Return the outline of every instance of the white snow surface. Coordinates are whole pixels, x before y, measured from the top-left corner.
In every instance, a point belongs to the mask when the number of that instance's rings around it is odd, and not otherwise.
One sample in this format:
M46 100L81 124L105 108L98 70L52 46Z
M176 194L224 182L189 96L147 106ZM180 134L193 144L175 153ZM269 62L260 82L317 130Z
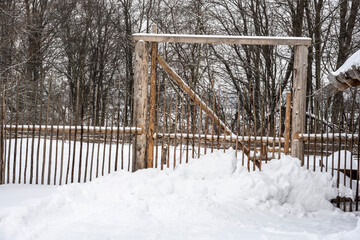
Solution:
M344 64L338 69L335 72L331 73L335 76L339 75L340 73L344 73L348 70L352 68L352 66L359 67L360 65L360 50L359 50L356 52L346 60Z
M0 239L128 239L340 239L360 239L360 222L356 214L343 212L333 207L329 200L337 196L334 180L329 173L313 172L301 167L299 160L286 156L263 165L262 171L248 172L234 156L234 150L230 149L225 153L218 151L179 165L173 170L146 169L135 172L119 171L85 184L80 183L57 187L51 186L21 185L0 185Z

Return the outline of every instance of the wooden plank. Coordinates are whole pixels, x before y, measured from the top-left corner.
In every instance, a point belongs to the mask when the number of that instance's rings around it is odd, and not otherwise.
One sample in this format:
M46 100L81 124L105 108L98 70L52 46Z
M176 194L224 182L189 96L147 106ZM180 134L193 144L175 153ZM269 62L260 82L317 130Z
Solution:
M105 161L106 147L107 135L107 131L106 131L105 132L103 146L103 150L102 163L101 176L104 176L105 166ZM107 125L108 127L108 119L105 118L105 130L109 129L108 128ZM106 109L103 111L105 112L105 116L107 115L106 113Z
M78 167L79 165L78 174L78 183L82 182L81 181L82 164L82 160L83 156L82 155L83 151L83 147L84 129L84 109L83 100L81 100L81 106L80 113L81 117L80 121L81 125L80 132L80 145L79 156L79 160ZM82 94L81 99L83 99L83 91L81 91L81 96Z
M164 93L163 100L163 115L162 132L163 136L165 136L166 120L166 105L167 100L166 93L166 84L167 82L165 80L164 84L164 88L163 95ZM161 148L161 154L163 154L164 146L166 138L165 137L162 141ZM160 163L160 169L163 170L163 166L164 162L162 161ZM161 156L161 159L163 159L164 156Z
M114 117L115 113L114 108L112 110L111 128L110 136L109 147L109 152L108 156L109 154L108 165L108 174L110 174L111 170L111 164L112 154L113 132Z
M90 144L90 138L89 134L90 122L90 118L88 118L87 125L87 131L88 129L87 136L87 141L86 156L85 165L84 178L83 182L86 183L87 179L88 165L89 154Z
M48 174L47 185L50 185L51 179L51 175L52 157L53 139L53 132L55 132L54 129L53 118L54 120L54 111L55 109L53 107L52 112L52 121L51 125L50 142L49 150L48 161ZM55 169L57 163L55 161ZM58 139L59 138L56 138L56 144ZM56 175L55 172L54 174Z
M0 151L1 149L0 158L0 184L4 184L5 183L4 178L5 180L5 170L4 166L5 162L5 131L4 127L6 122L5 121L5 85L3 85L1 101L1 134Z
M210 35L193 35L171 34L150 34L136 33L138 34L133 34L133 38L136 42L141 40L149 42L166 42L187 43L191 43L224 44L235 44L258 45L284 45L301 46L299 45L307 46L311 46L311 38L301 37L283 37L261 36L232 36Z
M125 137L123 132L122 136L122 140L121 155L121 168L123 171L124 167L124 149ZM123 115L123 128L125 128L125 125L127 116L124 114ZM124 103L123 112L124 113L126 112L126 106L127 108L126 103L125 105ZM127 102L127 91L125 91L125 103ZM125 86L125 83L124 84ZM130 144L129 145L130 147Z
M189 157L189 139L190 139L189 137L190 133L189 131L190 127L189 123L190 119L190 108L191 110L190 106L191 102L190 97L188 94L187 109L186 125L187 127L186 132L187 136L186 141L186 157L185 162L188 163Z
M54 176L54 180L53 184L56 185L57 170L58 162L58 153L59 149L58 147L59 143L58 142L60 138L59 137L59 125L57 125L56 139L55 154L55 163Z
M6 166L6 172L7 170L6 177L6 183L10 184L10 164L11 160L12 146L11 135L12 137L12 131L10 130L8 139L10 140L8 144L8 150L6 154L5 153L5 157L7 153L8 154L7 161L5 158L6 162L5 164ZM9 110L10 120L11 124L13 121L13 112L11 108ZM6 152L6 148L5 146L5 150Z
M117 171L118 169L118 165L119 147L119 143L120 135L118 131L116 134L116 146L115 161L115 165L114 170ZM119 129L120 125L120 107L121 101L120 103L120 98L121 80L119 76L118 94L118 103L117 120L117 129Z
M278 135L279 133L279 138L281 137L282 129L281 130L282 122L282 97L281 93L282 93L281 87L281 83L280 86L279 101L279 131ZM281 155L279 152L278 157L279 160L281 156ZM281 147L281 145L278 146Z
M179 86L183 91L187 93L191 99L195 102L195 104L199 105L202 110L222 129L223 129L226 134L233 135L232 131L224 124L214 112L214 111L209 108L194 92L177 74L165 61L161 56L157 55L157 59L159 63L162 67L172 78ZM249 150L244 146L240 143L239 142L239 146L244 149L245 154L249 156Z
M68 139L69 145L68 143L69 150L68 148L68 153L67 160L68 158L66 172L66 177L65 184L68 184L69 173L70 169L71 151L71 132L70 131L68 135ZM72 118L70 118L70 125L72 125ZM74 138L74 142L76 141Z
M94 164L94 157L95 149L95 145L93 142L92 146L92 150L90 166L89 181L93 180L92 179L92 176ZM93 113L94 113L93 119L93 123L92 121L94 128L96 124L97 115L96 117L97 108L96 105L98 104L95 104L94 108L95 108ZM97 103L98 88L98 84L95 88L95 97L94 102ZM99 144L98 145L99 147Z
M245 120L246 122L245 115L245 106L244 102L245 98L245 88L243 85L242 92L242 100L243 98L242 105L242 140L244 143L245 133ZM242 151L242 165L243 167L245 163L244 152L245 151ZM250 128L250 125L249 126Z
M291 156L301 159L302 166L304 162L303 155L304 151L303 146L303 142L299 140L297 136L305 132L306 96L307 72L307 62L308 50L306 46L294 46L294 60L293 83L293 102L292 125L292 139Z
M184 118L183 116L184 114L184 92L181 97L181 109L180 122L181 126L179 127L181 127L180 142L180 165L182 162L182 144L184 128L184 120L183 122ZM158 139L157 136L156 139ZM176 136L177 138L177 135Z
M78 78L77 83L77 88L76 105L75 122L75 129L73 147L72 165L71 168L71 183L75 182L74 181L75 166L76 156L76 152L77 146L76 148L77 131L76 132L77 128L79 115L79 101L80 85L80 81ZM82 129L82 126L81 127Z
M255 81L254 83L252 79L251 82L252 87L250 87L251 91L251 100L249 101L252 101L252 116L254 124L254 130L255 140L257 135L256 132L256 127L257 123L256 114L255 94ZM261 171L260 166L256 160L256 158L251 159L249 156L248 156L250 160L252 160L254 164L253 165L253 171L257 170L254 168L257 167L258 167L259 171L260 169ZM257 146L256 142L255 141L254 146L255 150ZM254 156L256 153L256 151L254 151ZM276 136L275 134L274 136ZM281 119L281 116L280 117ZM281 120L280 121L281 123ZM249 148L250 150L250 147Z
M42 185L44 185L45 181L45 164L47 160L46 157L46 150L47 144L46 146L47 141L46 140L47 136L47 132L45 130L44 135L43 153L42 165L41 182ZM46 111L45 129L49 128L48 127L49 113L51 94L51 85L52 81L51 80L49 86L48 91L48 95ZM40 135L39 137L39 142L40 140Z
M360 162L360 144L358 144L357 149L357 171L358 173L356 179L356 195L354 196L359 196L359 184ZM359 202L357 197L356 202L355 210L358 211L359 209ZM358 122L359 128L358 128L360 131L360 113L358 116Z
M57 129L56 128L46 127L44 125L40 126L36 125L18 125L18 131L29 131L40 132L40 128L42 132L52 133L50 132L56 133ZM138 135L144 134L144 129L139 126L137 127L129 127L123 128L121 127L117 128L113 128L113 133L115 133L119 132L120 134L124 133L125 134L133 134L131 135L140 134ZM89 129L85 128L83 129L83 133L98 134L106 134L104 133L110 134L112 129L108 129L96 127L89 127ZM60 127L59 128L59 133L74 134L75 132L80 135L81 131L81 126L77 126L75 130L75 126L62 126ZM13 132L16 128L16 125L4 125L4 130L9 132L10 128Z
M63 169L64 163L64 146L65 142L66 134L62 134L61 152L60 168L59 181L59 185L62 185L63 171L65 170ZM66 118L66 105L65 107L63 122L63 128L65 128Z
M285 125L285 131L284 138L285 136L284 152L286 155L289 154L290 140L290 133L291 115L291 94L289 91L286 96L286 108Z
M200 111L199 119L199 123L198 132L199 136L201 134L202 126L202 111L200 108L199 113ZM200 158L201 149L200 147L200 143L198 143L198 156L196 157ZM204 96L204 92L202 92L202 96ZM177 145L175 144L174 144L175 146ZM175 125L176 126L176 122ZM174 128L176 129L176 127Z
M263 143L283 143L285 142L284 137L280 139L276 137L277 138L270 137L267 139L264 137L258 136L255 138L254 136L250 136L250 139L248 136L244 136L242 140L240 137L237 141L236 137L232 137L223 135L216 136L211 134L204 135L204 134L199 135L197 134L191 134L187 135L187 133L178 133L175 135L174 133L170 134L164 133L165 134L159 133L158 133L153 136L154 140L155 138L160 139L167 139L167 138L180 140L180 141L188 139L193 139L203 141L213 141L211 140L222 142L234 143L249 142L254 143L252 142Z
M172 119L172 108L173 96L170 92L170 100L169 107L168 124L168 131L169 135L171 133ZM169 168L170 166L169 162L170 160L170 138L168 138L167 144L169 151L167 151L167 156L166 167Z
M178 114L179 98L178 100L179 95L177 94L176 93L175 111L176 109L175 115L174 132L175 138L177 135L177 128L178 118L179 112ZM176 138L173 143L174 147L174 151L173 158L174 156L173 163L173 169L175 169L176 163L176 151L177 153L176 149L177 145Z
M151 137L154 135L155 125L155 116L156 94L156 73L157 63L156 59L157 51L157 43L153 42L151 46L151 59L150 88L149 119L148 139L148 151L147 168L151 168L153 167L154 143L154 139ZM152 31L153 33L157 33L157 29L156 25L152 25Z
M36 165L35 180L35 184L39 184L39 165L40 157L39 159L40 147L41 130L43 130L40 127L38 134L39 132L38 137L37 147L36 156ZM43 104L41 98L39 99L40 103L40 125L42 124L43 116L42 118L43 112ZM42 94L44 90L43 89L44 80L41 80L40 88L41 94ZM35 110L37 106L35 103ZM38 95L37 93L34 94ZM11 120L10 122L12 122Z
M211 153L213 152L214 148L214 121L212 118L212 128L211 126L212 131L211 133L212 137L211 140L212 138L211 143ZM215 111L215 94L214 79L212 81L212 95L213 93L212 102L212 107Z
M142 41L138 41L135 46L134 77L134 104L133 121L137 126L146 127L147 102L147 94L148 72L148 46L146 42ZM144 134L136 137L136 144L133 145L133 161L132 170L133 172L139 169L142 169L146 167L146 135Z
M15 143L13 161L13 179L12 183L15 184L16 180L16 167L17 151L18 133L18 128L17 128L19 120L18 111L19 113L19 79L17 79L17 83L16 85L17 91L16 89L17 94L16 101L16 115L15 120L16 124L15 135ZM21 167L21 154L20 156L20 160L19 163ZM20 170L19 175L21 175L21 171Z
M301 141L305 142L309 141L310 142L320 142L321 144L321 140L325 141L334 142L338 142L340 141L340 137L338 136L330 136L332 135L326 136L328 135L317 134L316 136L312 135L308 136L309 135L301 135L298 137ZM359 142L359 138L357 137L352 138L351 136L342 136L341 139L346 139L351 142L357 143Z

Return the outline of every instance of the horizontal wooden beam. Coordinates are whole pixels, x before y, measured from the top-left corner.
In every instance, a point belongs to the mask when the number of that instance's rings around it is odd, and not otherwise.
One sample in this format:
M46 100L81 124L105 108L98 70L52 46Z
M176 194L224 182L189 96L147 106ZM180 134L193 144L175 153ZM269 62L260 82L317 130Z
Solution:
M261 143L259 142L268 143L273 143L275 140L275 143L279 143L279 141L284 144L285 140L284 138L277 138L262 136L264 137L258 136L256 137L252 136L243 136L245 137L240 136L239 135L237 139L235 135L232 137L228 135L222 135L218 136L214 135L208 135L200 134L202 135L195 134L191 134L187 135L186 133L180 134L179 133L175 134L174 133L168 134L164 133L164 135L160 133L153 135L153 138L161 139L165 138L166 140L167 138L179 140L181 139L185 140L190 139L188 140L196 139L201 141L205 141L205 138L207 141L232 142L234 143L239 142L254 142Z
M95 126L97 127L90 126L88 131L88 126L83 126L83 129L81 129L81 126L59 126L59 133L74 133L81 134L81 130L84 133L90 132L88 133L93 134L105 134L105 132L109 135L112 131L114 135L118 132L122 134L122 133L127 134L136 134L140 135L145 133L144 132L143 128L139 127L118 127L120 128L114 127L101 127ZM33 132L31 131L38 132L40 131L49 133L50 132L56 133L57 131L58 126L52 126L54 127L42 125L41 126L37 125L17 125L19 126L13 125L5 125L4 128L5 131L11 131L16 132L14 131L22 132L26 131Z
M356 143L359 142L359 138L357 134L351 135L353 134L341 134L341 137L340 134L322 134L324 135L318 134L304 134L299 136L299 139L304 142L317 142L317 144L325 143L329 141L330 142L337 142L342 141L342 143L345 143L346 140L349 143L351 143L353 139L355 144Z
M136 34L133 34L133 40L137 41L141 40L149 42L162 42L185 43L195 43L218 44L233 44L256 45L284 45L301 46L299 45L307 46L311 46L311 38L301 37L283 37L261 36L243 36L209 35L192 35L170 34L145 34L140 33Z

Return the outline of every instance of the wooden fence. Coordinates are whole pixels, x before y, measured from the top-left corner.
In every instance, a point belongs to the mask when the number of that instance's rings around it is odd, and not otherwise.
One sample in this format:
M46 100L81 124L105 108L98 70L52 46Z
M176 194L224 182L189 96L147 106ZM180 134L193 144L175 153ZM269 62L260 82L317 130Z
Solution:
M51 84L43 84L40 90L32 89L30 105L24 104L20 96L26 90L17 79L15 88L11 83L2 85L1 98L1 166L0 183L21 183L58 185L76 182L86 182L115 171L122 170L133 171L144 168L173 168L177 165L217 150L234 149L236 156L249 171L261 170L262 164L273 159L279 159L282 154L289 154L300 159L304 166L314 171L327 171L337 178L337 186L344 185L354 190L354 196L359 196L359 121L355 118L359 115L357 95L347 98L339 108L348 108L340 123L329 121L331 111L323 105L306 97L306 72L307 46L311 44L311 40L306 38L236 37L145 34L135 34L135 71L133 92L129 92L126 85L120 81L113 86L110 105L95 104L93 108L85 105L80 93L72 106L70 100L54 95ZM165 60L158 51L158 42L204 43L294 45L294 62L293 87L291 93L281 89L272 99L274 103L256 101L252 81L248 89L232 95L224 94L214 80L210 81L208 86L200 86L188 85ZM339 196L334 203L346 211L358 210L358 197L351 200ZM149 47L151 43L150 89L148 97L148 87ZM95 93L93 98L88 102L99 103ZM251 102L246 108L245 101ZM99 91L93 86L92 91Z
M345 211L358 211L359 207L359 173L360 147L359 140L360 118L359 109L360 99L360 95L356 88L348 90L342 94L342 101L329 107L330 101L325 101L321 102L313 101L313 96L309 96L306 117L306 132L299 137L304 143L304 166L314 171L328 172L337 179L336 182L337 187L344 186L352 189L353 195L353 199L347 198L340 196L334 200L337 206L342 208Z

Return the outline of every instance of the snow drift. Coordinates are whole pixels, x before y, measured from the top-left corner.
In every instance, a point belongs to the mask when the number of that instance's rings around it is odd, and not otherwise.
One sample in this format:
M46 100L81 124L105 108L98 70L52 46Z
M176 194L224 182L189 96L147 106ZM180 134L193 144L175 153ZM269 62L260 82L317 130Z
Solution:
M121 171L85 184L75 184L54 188L54 192L49 196L24 202L19 206L6 211L0 211L0 239L104 239L105 237L131 239L181 239L185 236L206 236L205 239L223 239L229 232L233 234L229 238L239 237L239 229L259 234L259 230L256 226L263 222L260 232L268 232L268 217L312 216L316 211L337 212L329 201L337 195L335 183L330 174L310 171L300 166L299 160L286 156L279 160L275 160L263 165L263 171L248 172L235 157L233 149L225 153L218 151L188 163L177 166L175 170L162 171L155 169L142 170L135 173ZM356 222L352 216L352 229ZM326 235L334 230L327 230Z

